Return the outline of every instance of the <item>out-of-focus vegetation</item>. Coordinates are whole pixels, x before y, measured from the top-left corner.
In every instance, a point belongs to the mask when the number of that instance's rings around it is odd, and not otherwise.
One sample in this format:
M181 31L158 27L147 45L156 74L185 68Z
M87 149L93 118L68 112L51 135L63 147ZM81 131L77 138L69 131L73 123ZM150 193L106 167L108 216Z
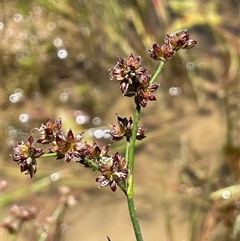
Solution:
M49 215L57 195L55 190L61 185L71 186L82 205L96 197L95 184L91 184L95 174L62 162L40 163L37 177L31 180L19 173L18 168L10 159L11 146L25 137L35 127L46 121L48 117L54 120L61 117L66 128L89 131L88 138L95 139L94 130L104 130L106 124L115 122L115 114L130 116L133 106L120 96L119 88L108 79L108 69L115 65L117 56L126 57L131 53L142 56L142 64L153 74L157 65L148 56L146 49L150 47L152 42L162 43L166 34L187 28L192 38L198 40L198 45L192 50L178 54L167 63L158 81L161 85L156 103L151 103L151 107L143 111L142 124L148 131L148 138L140 143L136 158L140 160L136 165L136 184L140 202L138 208L142 214L142 219L148 215L156 218L148 222L156 229L145 229L143 224L143 234L149 241L151 236L158 240L178 240L195 241L216 240L231 241L240 239L240 142L239 31L239 2L234 0L229 1L171 0L167 1L155 0L134 0L94 1L74 0L52 1L47 0L2 2L2 18L0 22L1 40L1 125L2 131L1 140L2 178L9 183L2 196L2 219L8 215L10 206L17 203L36 206L40 209L39 222ZM103 240L111 229L116 230L111 225L118 225L118 217L109 217L110 227L96 231L97 235L89 234L89 240ZM121 230L113 235L111 240L121 240L123 232L126 241L134 239L131 232ZM57 184L47 177L58 170L62 176ZM156 221L159 215L163 223L160 229ZM19 236L23 241L27 231L23 229ZM41 206L44 201L51 203L50 207ZM105 143L110 141L103 138L99 142ZM77 240L66 235L66 240ZM79 222L73 221L73 231L75 226ZM31 236L38 241L36 233ZM157 212L159 204L162 208ZM68 219L73 220L71 214Z

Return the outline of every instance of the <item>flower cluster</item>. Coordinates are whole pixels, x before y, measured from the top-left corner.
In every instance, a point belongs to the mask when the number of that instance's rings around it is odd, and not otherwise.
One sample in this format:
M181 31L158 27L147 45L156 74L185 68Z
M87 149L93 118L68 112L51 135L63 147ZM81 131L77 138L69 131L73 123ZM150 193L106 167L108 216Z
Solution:
M128 58L124 59L118 56L118 62L114 68L109 70L110 72L110 79L115 80L120 83L120 89L123 96L132 97L134 96L136 104L143 106L141 107L146 107L148 101L152 101L156 100L154 93L160 85L156 84L150 84L151 77L148 73L146 68L140 66L141 58L139 57L135 57L131 54Z
M38 212L37 208L36 207L32 207L28 209L17 205L13 205L10 209L12 216L9 216L5 218L1 224L1 227L7 229L10 234L14 234L18 232L20 228L22 223L28 221L35 219Z
M41 148L36 148L35 144L50 145L48 152L50 154L58 159L65 159L66 162L74 161L82 164L86 167L92 168L101 172L101 178L97 177L96 181L100 183L100 186L110 185L111 189L115 191L117 187L117 183L127 178L126 159L123 160L118 152L113 155L108 154L110 145L106 145L101 148L99 146L95 141L91 144L82 141L82 133L76 136L75 137L71 129L65 134L61 131L62 123L60 117L55 123L48 119L46 124L42 124L40 128L34 128L39 131L41 136L36 141L31 135L26 143L22 142L13 147L15 153L11 156L13 161L17 162L20 167L21 172L26 171L26 173L33 177L37 170L37 163L36 158L44 156L45 151ZM140 130L139 135L143 136L145 132ZM132 120L128 129L132 125ZM105 184L103 185L103 178ZM118 117L123 121L123 119Z
M118 122L117 126L116 124L109 124L109 125L112 129L113 130L108 133L112 136L112 140L116 140L117 141L122 139L126 136L126 140L129 141L131 136L132 136L133 121L132 118L129 118L129 120L125 117L126 118L122 118L117 115ZM137 131L136 139L139 140L141 140L145 138L145 128L139 127Z
M43 144L47 144L51 143L55 140L57 132L58 134L61 129L62 125L61 117L58 120L53 123L49 118L44 126L44 124L42 124L40 128L36 128L41 134L42 136L36 141L39 143Z
M39 157L44 154L44 150L40 148L36 148L34 144L34 139L31 135L28 139L27 143L22 142L13 147L15 153L14 155L10 155L13 161L17 162L17 163L20 167L20 171L30 175L32 178L37 171L36 158Z
M81 142L82 138L82 135L80 134L75 137L71 129L65 135L61 132L57 132L56 135L56 137L54 145L50 150L51 153L56 152L57 154L57 159L61 159L64 157L66 162L70 162L74 157L80 157L80 156L79 152L84 148L85 144Z
M60 198L59 202L65 205L65 206L72 207L77 203L77 201L75 197L71 192L70 188L66 186L60 186L58 190L59 194L61 195Z
M120 83L120 89L123 96L134 97L136 104L146 108L148 101L155 101L156 99L154 92L158 89L159 85L151 81L151 76L145 68L140 65L141 61L141 57L134 57L132 53L130 56L125 59L118 57L118 61L114 68L109 70L110 74L110 79L115 80ZM164 62L172 58L173 55L180 49L189 49L193 47L197 44L197 41L190 39L187 30L176 32L170 35L168 33L164 42L162 46L158 45L157 43L153 43L152 48L148 49L148 53L152 59L156 60L160 60Z
M131 164L132 156L129 161L124 158L117 152L112 155L108 154L110 144L100 148L95 141L91 144L82 141L83 133L75 135L71 129L65 134L61 131L62 125L61 117L57 121L53 122L49 119L38 128L34 128L39 132L40 136L36 141L31 135L26 143L22 142L17 144L13 149L15 153L11 156L13 161L17 162L20 167L21 172L25 172L33 177L37 170L37 163L36 158L43 157L55 157L58 159L64 159L68 163L73 160L85 166L101 172L101 174L94 180L99 183L101 187L109 185L112 191L116 191L118 184L126 192L128 173L128 169ZM145 67L141 66L141 58L131 55L124 59L118 56L118 61L114 68L110 69L109 79L117 81L120 85L120 89L123 96L134 97L137 112L139 117L140 107L146 107L149 101L155 101L156 99L154 92L158 89L159 84L153 83L159 73L157 70L152 78ZM164 44L160 47L157 43L153 43L152 48L148 50L149 56L155 60L161 60L160 67L176 53L180 49L189 49L195 46L197 42L189 38L188 30L184 30L166 36ZM117 141L125 138L128 143L133 136L133 126L137 129L135 139L140 140L146 137L144 128L138 127L138 117L134 125L132 118L121 117L117 115L117 123L109 126L113 129L108 133L112 136L112 139ZM44 149L35 147L36 144L49 145L48 153L46 155Z
M126 180L126 179L128 175L127 163L125 158L121 156L117 151L114 156L110 157L106 157L102 159L101 158L101 163L99 165L101 171L101 175L96 178L96 182L100 182L100 187L103 187L109 185L112 191L115 192L117 188L117 184L122 181Z
M170 35L168 34L167 33L165 41L162 46L158 45L157 43L153 43L152 47L153 48L148 50L148 53L152 59L157 60L161 60L165 62L170 59L171 59L174 54L180 49L189 49L193 47L197 44L196 40L189 39L189 35L186 29L183 31L176 32Z
M62 126L62 122L60 117L57 121L53 122L49 119L47 120L46 124L42 124L40 128L36 128L42 136L37 140L37 143L44 144L51 144L52 146L49 150L50 153L56 153L57 155L57 159L60 159L65 158L65 162L69 162L75 157L79 158L80 156L79 152L80 152L85 145L85 144L81 142L82 138L82 134L80 134L75 137L72 131L73 130L69 130L65 136L61 130Z
M13 205L10 210L15 217L19 219L24 221L28 221L32 219L36 218L37 213L38 211L36 207L32 207L28 209L23 207L21 207L17 205Z

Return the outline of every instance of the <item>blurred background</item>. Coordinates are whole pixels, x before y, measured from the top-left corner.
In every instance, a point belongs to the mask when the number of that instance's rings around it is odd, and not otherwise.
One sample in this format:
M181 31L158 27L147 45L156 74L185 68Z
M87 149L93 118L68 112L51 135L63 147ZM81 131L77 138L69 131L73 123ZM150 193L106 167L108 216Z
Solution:
M166 34L187 28L191 39L197 40L198 44L192 49L179 51L165 66L157 81L161 85L156 94L158 102L150 102L142 112L140 126L147 128L147 138L138 143L136 151L135 172L135 201L144 240L178 241L227 241L240 240L240 114L239 53L240 49L239 32L239 1L235 0L224 1L218 0L114 0L110 1L58 0L9 0L2 3L0 27L1 37L1 187L1 222L5 221L12 215L10 210L13 204L27 208L36 207L38 211L37 218L24 224L16 239L13 239L6 229L1 228L1 240L39 240L39 234L46 230L47 236L44 240L64 241L87 240L107 240L107 235L113 241L128 241L135 240L124 195L119 188L114 195L108 187L99 189L94 180L99 174L72 162L68 164L62 160L48 159L38 159L38 173L32 179L20 173L19 168L8 155L12 153L11 147L18 142L27 140L34 128L39 126L49 118L54 121L61 117L64 131L72 129L75 134L85 131L84 139L91 142L95 140L101 145L112 144L113 150L119 150L124 156L124 142L113 143L106 133L109 123L116 123L116 112L119 116L128 118L133 115L134 105L132 98L122 98L118 83L109 80L108 69L113 68L117 62L117 55L126 58L131 54L142 57L142 65L153 75L159 64L149 58L146 50L151 47L152 42L163 43ZM58 189L63 186L69 187L77 202L74 206L65 210L64 215L54 216L59 207L61 194Z

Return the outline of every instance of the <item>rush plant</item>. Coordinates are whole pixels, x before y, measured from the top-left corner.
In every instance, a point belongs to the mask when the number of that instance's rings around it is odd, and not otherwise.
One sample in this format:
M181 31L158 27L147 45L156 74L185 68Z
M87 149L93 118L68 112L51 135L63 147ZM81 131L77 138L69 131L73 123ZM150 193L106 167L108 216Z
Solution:
M37 139L30 135L26 144L22 141L12 148L14 152L11 156L12 160L18 164L21 172L28 174L31 178L37 173L37 160L43 158L56 157L56 159L63 159L68 163L72 161L79 163L86 168L96 170L99 174L95 180L101 187L109 186L114 193L119 187L126 197L130 215L135 235L137 241L143 241L143 237L141 231L134 204L134 168L135 142L146 138L145 132L145 128L139 126L141 109L147 107L149 101L156 101L155 91L161 86L155 82L157 77L162 70L166 62L172 58L180 49L189 49L193 47L198 43L194 40L190 39L187 30L176 32L172 34L167 34L164 42L161 46L154 42L148 52L149 56L154 60L159 61L159 66L153 76L148 73L148 70L141 65L141 56L135 57L131 53L126 59L118 57L116 66L109 70L109 74L110 80L115 81L119 83L122 96L126 97L133 98L135 106L135 112L132 118L121 117L117 115L117 123L110 125L111 129L109 133L114 141L125 141L126 144L124 157L119 152L111 153L110 145L100 147L97 142L90 143L83 141L84 133L74 134L71 128L66 134L61 130L62 126L61 118L55 121L49 119L39 127L35 128L40 135ZM43 148L38 146L46 146ZM5 224L4 227L8 228Z

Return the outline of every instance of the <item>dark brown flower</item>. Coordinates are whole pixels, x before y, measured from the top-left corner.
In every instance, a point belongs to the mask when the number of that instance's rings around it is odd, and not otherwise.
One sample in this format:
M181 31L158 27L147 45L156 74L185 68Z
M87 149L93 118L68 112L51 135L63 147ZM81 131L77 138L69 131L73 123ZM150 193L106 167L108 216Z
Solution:
M101 175L96 178L95 181L100 183L100 187L103 187L109 185L112 191L115 192L117 188L118 183L122 181L126 180L127 176L128 176L127 163L125 158L121 156L117 151L114 156L102 158L100 163L99 166L101 171Z
M44 150L40 148L36 148L34 145L34 140L32 136L30 136L26 144L22 141L22 142L17 144L17 145L13 147L13 149L15 152L15 154L10 156L12 157L12 159L17 162L20 161L25 160L29 157L38 157L44 154Z
M126 117L122 118L121 117L117 115L118 124L109 124L109 125L112 129L113 130L108 133L112 136L112 140L116 140L117 141L123 139L125 136L128 141L131 136L132 136L132 132L133 122L131 117L130 116L129 121Z
M140 127L139 127L137 131L136 139L138 140L142 140L142 139L146 138L145 131L147 129Z
M135 102L139 104L143 107L147 107L146 106L149 100L150 101L155 101L156 99L155 95L153 93L157 90L160 85L158 84L151 84L151 85L143 89L140 89L136 94L135 98Z
M79 153L82 160L81 159L80 163L86 164L84 161L84 158L87 158L96 163L98 163L98 161L104 157L109 157L108 153L110 145L110 144L107 145L102 147L102 149L100 148L98 144L94 141L92 145L86 143ZM87 166L89 165L85 165Z
M187 31L187 30L182 31L184 32L178 31L180 32L176 32L170 35L166 35L169 42L176 51L181 48L184 49L188 49L193 47L198 43L196 42L198 41L189 39L189 35Z
M152 59L157 60L161 60L165 62L170 59L171 59L175 52L172 47L169 43L168 41L165 41L163 45L161 46L156 43L153 43L152 45L152 49L150 49L149 48L148 53Z
M60 130L62 126L62 122L60 117L58 120L53 123L49 118L44 126L44 124L42 124L40 128L37 128L37 130L43 135L36 141L39 143L44 144L48 144L53 142L54 140L55 142L56 135Z
M30 174L31 177L33 177L37 170L37 165L36 158L44 154L44 150L40 148L36 148L34 145L34 140L32 136L30 136L26 144L23 142L19 143L15 146L13 148L15 152L15 154L14 155L10 155L13 161L17 162L17 163L20 167L20 171L22 172L26 172L26 174Z
M125 117L123 118L117 115L118 124L109 124L109 126L113 129L108 133L112 136L112 140L118 141L126 137L126 140L129 141L132 135L133 121L131 117L128 119ZM140 140L146 137L144 131L145 133L145 129L140 127L139 127L137 131L137 135L135 139Z
M31 178L34 176L37 171L37 162L35 158L34 157L30 157L18 163L20 167L20 171L23 172L25 172L26 175L29 174Z
M57 159L61 159L64 157L67 162L70 162L73 158L74 156L78 158L79 156L79 150L80 152L83 147L84 149L85 144L81 142L82 138L82 136L81 134L74 137L72 130L69 130L65 136L61 133L56 133L56 146L50 149L50 152L56 152L58 155Z
M181 48L183 49L189 49L194 47L197 43L197 41L195 40L189 39L191 40L188 40L186 44Z
M120 89L122 93L123 96L131 97L135 95L135 93L139 87L139 81L142 75L146 73L148 71L145 68L140 66L141 57L137 57L135 58L132 54L126 59L124 59L120 57L118 57L118 62L116 66L112 69L108 70L110 71L110 78L111 80L115 80L120 83Z
M180 49L189 49L193 47L197 44L196 40L189 39L189 35L186 29L185 31L179 31L172 34L167 34L166 37L164 44L161 46L156 43L153 43L152 48L148 50L148 53L152 59L157 60L161 60L165 62L173 57L174 54Z
M140 66L141 59L139 56L135 58L132 54L127 58L125 59L118 57L118 62L114 68L109 70L110 72L110 79L112 80L121 81L125 79L131 84L132 83L132 79L133 77L146 71L143 67Z

